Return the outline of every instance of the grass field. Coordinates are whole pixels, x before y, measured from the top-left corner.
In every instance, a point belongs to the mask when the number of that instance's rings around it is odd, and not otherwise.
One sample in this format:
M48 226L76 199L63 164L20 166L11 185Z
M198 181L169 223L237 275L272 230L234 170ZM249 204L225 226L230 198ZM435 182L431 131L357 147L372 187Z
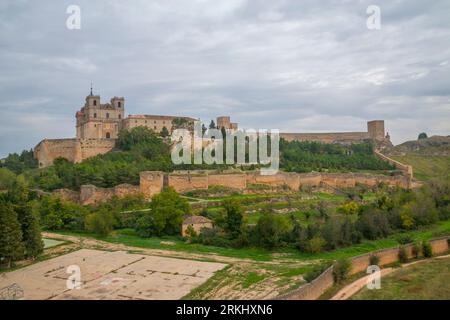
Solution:
M195 253L208 253L237 258L248 259L256 261L273 261L280 258L284 259L317 260L333 260L351 257L359 255L376 250L398 246L397 239L399 235L407 235L414 240L428 240L436 237L450 234L450 219L425 228L396 234L384 239L372 240L366 240L361 243L332 251L315 254L305 253L293 248L284 248L273 251L260 248L228 248L186 243L179 237L160 237L143 238L136 235L133 230L129 229L116 230L110 235L106 237L100 237L93 234L76 232L57 232L63 234L90 237L113 243L120 243L130 246L154 249L172 250Z
M370 290L364 288L350 299L356 300L360 299L365 300L450 300L450 257L443 259L435 259L424 262L397 270L383 278L381 284L381 289L377 290Z
M414 177L419 180L428 181L432 179L439 178L445 178L450 179L450 157L446 156L432 156L410 155L404 156L392 156L392 158L401 162L405 164L412 165L413 169Z

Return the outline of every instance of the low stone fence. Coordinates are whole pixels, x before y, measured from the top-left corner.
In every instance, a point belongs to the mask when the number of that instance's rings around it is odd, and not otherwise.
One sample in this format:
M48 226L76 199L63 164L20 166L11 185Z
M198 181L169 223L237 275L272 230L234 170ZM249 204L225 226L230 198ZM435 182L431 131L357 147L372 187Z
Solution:
M318 277L312 281L291 292L280 296L275 299L280 300L314 300L319 298L327 290L332 287L334 283L333 274L333 266L331 266ZM392 248L384 249L354 257L350 259L351 267L350 275L360 272L365 272L370 264L369 262L371 256L375 255L379 257L379 266L385 266L399 261L399 253L400 247L396 248ZM450 250L449 243L450 236L444 236L446 237L437 238L429 241L432 248L433 255L438 255L446 253ZM408 258L412 258L414 257L412 252L413 244L403 245L406 250Z

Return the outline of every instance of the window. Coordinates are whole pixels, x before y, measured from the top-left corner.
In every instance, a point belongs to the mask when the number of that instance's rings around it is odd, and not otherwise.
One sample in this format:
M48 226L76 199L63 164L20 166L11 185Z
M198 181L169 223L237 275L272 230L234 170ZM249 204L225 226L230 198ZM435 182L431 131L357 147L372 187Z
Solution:
M154 121L154 124L156 124L156 121Z
M154 130L156 130L156 128L158 127L154 126Z
M118 108L121 108L121 102L118 102Z
M97 105L97 101L95 100L93 100L93 105L96 106Z
M106 118L109 119L109 113L106 113Z
M121 119L121 114L120 115L119 113L118 118Z
M95 112L94 114L94 118L97 118L97 114Z
M106 138L109 139L110 139L110 134L108 131L106 134Z

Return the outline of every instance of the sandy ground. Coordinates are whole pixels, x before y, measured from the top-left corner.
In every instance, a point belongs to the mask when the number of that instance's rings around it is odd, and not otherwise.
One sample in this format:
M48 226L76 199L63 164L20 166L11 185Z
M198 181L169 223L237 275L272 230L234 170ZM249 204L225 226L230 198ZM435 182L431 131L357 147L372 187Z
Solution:
M0 288L8 287L13 284L17 284L23 289L24 299L163 299L178 299L189 293L193 289L202 284L216 272L227 265L222 263L207 262L137 254L131 254L124 251L106 251L87 249L81 249L48 260L36 263L14 271L0 274ZM81 273L81 289L68 289L67 280L71 275L68 271L68 267L74 265L79 266Z

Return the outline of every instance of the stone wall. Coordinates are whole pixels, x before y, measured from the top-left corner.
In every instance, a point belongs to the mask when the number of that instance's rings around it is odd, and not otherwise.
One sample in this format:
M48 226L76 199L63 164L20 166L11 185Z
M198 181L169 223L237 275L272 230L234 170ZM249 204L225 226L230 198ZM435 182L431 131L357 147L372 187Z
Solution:
M313 141L325 143L346 142L360 142L366 139L370 139L368 132L338 132L336 133L280 133L280 137L288 141Z
M55 195L65 200L66 200L78 203L82 205L87 205L99 203L109 201L114 195L120 198L129 195L134 195L139 194L140 191L138 186L135 186L127 184L123 184L110 188L100 188L93 185L82 185L79 192L66 189L59 189L52 192L52 195Z
M34 156L38 161L40 168L52 165L54 160L60 157L64 158L73 163L78 163L88 158L111 151L115 146L115 140L111 139L54 139L48 140L47 139L41 141L34 149Z
M229 174L223 173L225 174L208 174L208 187L211 186L223 186L241 190L246 188L247 184L247 175L244 173L235 173Z
M168 175L168 186L172 187L178 192L184 192L202 189L208 189L208 173L194 173L186 172L184 173L176 173Z
M260 172L243 172L223 173L212 171L178 171L177 173L165 174L161 172L142 172L140 181L141 185L141 191L148 200L152 195L161 191L163 187L163 182L166 178L166 186L173 187L176 191L181 193L201 189L207 189L211 186L217 185L241 190L246 189L249 184L262 184L276 188L285 187L293 191L297 191L302 187L319 187L324 184L337 188L351 188L359 184L370 186L374 186L381 182L385 183L389 186L398 186L404 188L409 188L409 181L407 177L399 175L395 176L376 175L370 174L336 173L306 173L304 174L281 172L277 174L268 176L261 175Z
M385 155L377 151L375 151L375 155L381 159L381 160L385 161L394 166L395 166L395 168L401 171L407 176L411 179L413 178L413 167L410 165L406 165L396 160L392 159Z
M280 300L313 300L317 299L328 289L334 285L333 274L333 267L330 267L314 280L289 293L280 296L275 299ZM366 272L371 256L375 255L380 258L379 265L382 266L388 265L399 261L399 248L389 248L354 257L350 260L352 268L350 272L350 275L361 272ZM432 249L433 255L439 255L447 253L450 249L448 242L449 237L447 236L431 240L430 242ZM413 244L404 246L409 258L413 258L412 250Z
M146 171L140 173L140 191L143 195L146 200L150 200L152 196L161 192L164 186L164 173L160 171Z

